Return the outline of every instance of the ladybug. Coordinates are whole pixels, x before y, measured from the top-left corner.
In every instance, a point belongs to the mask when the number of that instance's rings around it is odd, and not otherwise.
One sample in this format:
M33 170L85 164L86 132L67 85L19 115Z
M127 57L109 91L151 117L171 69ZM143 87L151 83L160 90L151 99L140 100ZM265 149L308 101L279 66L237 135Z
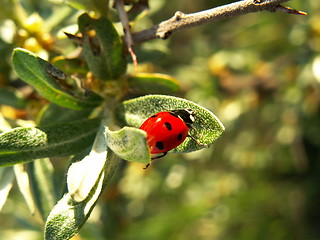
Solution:
M189 135L189 129L192 128L192 124L195 122L195 118L196 114L192 109L186 108L187 109L182 109L166 111L157 113L147 119L139 128L147 133L147 140L150 151L150 153L154 156L150 159L155 159L160 158L166 155L168 151L172 150L181 144L186 138L186 137L190 137L199 144L201 145L198 140L193 137Z

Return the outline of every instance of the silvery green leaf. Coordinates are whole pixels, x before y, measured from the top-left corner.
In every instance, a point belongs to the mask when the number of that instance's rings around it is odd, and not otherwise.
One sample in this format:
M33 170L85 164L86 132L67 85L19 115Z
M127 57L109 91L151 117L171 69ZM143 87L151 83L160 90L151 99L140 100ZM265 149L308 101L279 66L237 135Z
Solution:
M65 194L64 196L55 206L47 219L45 229L45 240L67 240L77 234L85 222L88 218L95 205L97 200L100 195L102 190L111 179L116 169L119 162L119 158L115 157L108 157L105 166L106 171L101 172L93 189L89 196L82 202L75 202L69 193Z
M46 157L56 157L69 156L77 153L88 147L92 144L101 120L97 118L98 119L87 119L73 122L53 124L48 126L28 127L24 128L20 127L12 129L9 131L0 134L0 166L10 166L19 163L23 163Z
M12 186L14 178L14 174L13 169L12 167L3 167L5 168L0 168L0 210L1 210L7 199L7 198Z
M123 159L129 161L134 161L147 164L150 163L150 154L146 139L146 133L140 129L129 127L125 127L118 131L111 131L106 127L105 133L107 141L108 147L117 155Z
M29 174L30 185L33 193L34 201L36 202L36 206L43 220L45 220L54 206L57 200L54 186L53 171L53 167L51 161L47 158L39 159L36 161L29 163L25 165Z
M101 127L96 137L90 153L85 157L79 161L73 162L70 166L68 170L67 176L67 180L68 190L70 195L75 202L81 202L88 198L91 192L99 178L104 169L107 157L107 146L105 137L103 127Z
M14 169L14 171L19 188L19 189L23 196L32 215L33 213L34 215L36 209L34 200L32 194L31 190L30 185L29 177L24 164L17 164L13 167Z

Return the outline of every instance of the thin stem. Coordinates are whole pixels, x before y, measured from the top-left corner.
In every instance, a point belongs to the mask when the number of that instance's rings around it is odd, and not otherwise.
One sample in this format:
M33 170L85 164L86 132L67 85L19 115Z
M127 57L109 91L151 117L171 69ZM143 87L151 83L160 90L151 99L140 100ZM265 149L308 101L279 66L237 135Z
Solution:
M233 17L265 10L268 11L274 12L278 10L283 11L285 7L281 6L281 4L290 0L244 0L199 12L189 14L185 14L179 11L175 13L175 15L169 19L162 22L150 28L132 34L132 40L135 45L143 42L158 38L165 39L169 37L173 33L177 31L195 26L209 22L214 22L226 19ZM296 14L305 15L303 12L293 10L291 11L287 11L287 13L292 13Z
M130 54L135 67L137 67L137 58L133 48L134 44L132 38L131 32L130 29L130 25L127 14L124 8L124 4L123 0L115 0L115 7L118 11L120 20L123 26L124 34L124 38L126 42L127 47Z

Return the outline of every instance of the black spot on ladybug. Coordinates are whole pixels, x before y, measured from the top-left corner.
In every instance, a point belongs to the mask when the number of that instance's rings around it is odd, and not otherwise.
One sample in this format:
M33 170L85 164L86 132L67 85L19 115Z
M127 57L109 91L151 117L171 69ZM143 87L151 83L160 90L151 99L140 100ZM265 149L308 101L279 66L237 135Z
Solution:
M152 114L151 118L154 118L158 116L157 114L153 115Z
M166 122L164 123L166 128L168 129L166 130L170 130L168 131L172 130L172 125L168 122Z
M177 140L180 141L181 140L183 135L181 133L177 135Z
M156 148L160 149L158 150L163 150L164 148L163 142L159 141L157 141L155 147L156 145Z

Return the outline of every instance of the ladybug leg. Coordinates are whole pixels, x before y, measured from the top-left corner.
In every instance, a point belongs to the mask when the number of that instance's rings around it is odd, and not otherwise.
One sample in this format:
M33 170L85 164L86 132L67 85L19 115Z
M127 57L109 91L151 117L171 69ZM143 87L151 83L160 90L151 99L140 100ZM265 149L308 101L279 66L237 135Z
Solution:
M200 146L202 146L206 148L209 148L210 146L210 145L202 143L196 138L190 135L187 136L189 137L194 141Z
M192 129L198 136L198 133L196 129L194 128L192 124L186 124L189 129Z
M160 155L158 155L151 158L151 160L153 160L161 158L167 155L167 152L164 152Z
M146 170L150 165L150 163L149 163L142 169Z
M189 137L199 145L205 147L205 148L209 148L210 146L207 144L202 143L196 138L191 135L188 135L188 137ZM192 129L194 131L197 137L198 133L197 131L191 124L187 124L188 128Z
M157 156L151 158L151 161L164 157L166 154L167 156L167 152L162 153L161 155L157 155ZM147 169L149 167L151 163L149 163L142 169Z

